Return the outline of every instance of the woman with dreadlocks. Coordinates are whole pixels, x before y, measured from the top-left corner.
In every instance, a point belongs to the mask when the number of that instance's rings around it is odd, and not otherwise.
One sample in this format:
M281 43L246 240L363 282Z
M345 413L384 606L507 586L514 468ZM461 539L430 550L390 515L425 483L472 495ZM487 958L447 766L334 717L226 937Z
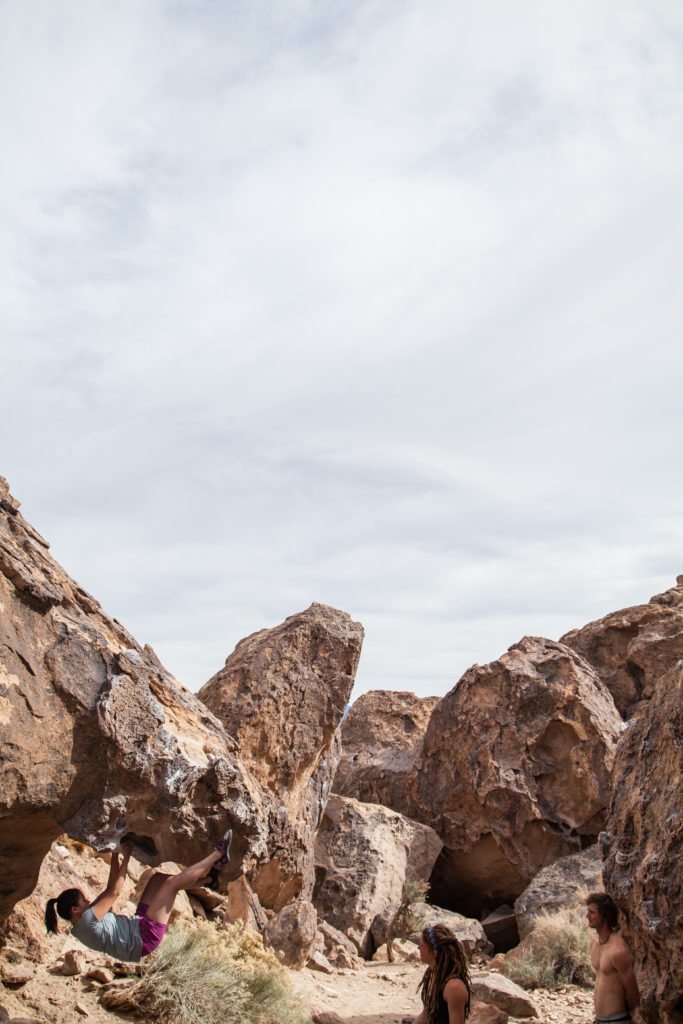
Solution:
M442 923L423 929L420 939L420 959L428 965L419 987L424 1008L415 1020L413 1024L464 1024L470 1010L470 996L471 988L467 960L461 944L453 932Z

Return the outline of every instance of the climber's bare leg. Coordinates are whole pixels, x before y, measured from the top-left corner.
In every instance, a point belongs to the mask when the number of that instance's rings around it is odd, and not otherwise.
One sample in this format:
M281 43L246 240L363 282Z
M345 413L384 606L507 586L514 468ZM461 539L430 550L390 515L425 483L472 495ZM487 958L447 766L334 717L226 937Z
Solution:
M149 900L145 900L148 904L147 916L161 924L167 924L172 911L175 899L179 891L197 887L206 877L212 868L223 856L222 850L217 849L199 862L174 875L155 875L150 884L158 877L162 880Z

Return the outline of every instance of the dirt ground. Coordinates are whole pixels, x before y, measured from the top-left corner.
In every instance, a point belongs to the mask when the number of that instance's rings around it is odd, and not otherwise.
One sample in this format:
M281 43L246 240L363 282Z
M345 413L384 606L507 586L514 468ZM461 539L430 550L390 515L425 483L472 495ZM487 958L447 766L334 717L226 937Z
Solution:
M312 1013L334 1012L347 1024L399 1024L404 1018L416 1016L422 1006L416 990L424 969L419 963L368 963L359 971L344 970L328 976L307 969L292 974L293 986ZM541 990L530 994L539 1011L538 1024L589 1024L593 1021L591 993L573 986L568 986L557 993ZM517 1024L518 1018L510 1017L510 1024Z
M419 1012L420 1005L416 990L423 969L419 963L367 963L359 971L342 970L328 976L308 969L291 973L292 985L312 1013L335 1012L345 1024L399 1024L406 1017L411 1018ZM28 1018L47 1024L71 1024L88 1021L92 1024L112 1024L116 1021L138 1022L133 1014L116 1014L102 1009L97 998L98 985L91 980L80 977L67 977L52 973L50 965L40 965L27 983L19 987L0 986L0 1005L11 1017ZM538 1024L588 1024L592 1021L590 992L568 986L559 993L537 992L532 996L539 1010ZM510 1018L510 1024L516 1024L517 1018Z

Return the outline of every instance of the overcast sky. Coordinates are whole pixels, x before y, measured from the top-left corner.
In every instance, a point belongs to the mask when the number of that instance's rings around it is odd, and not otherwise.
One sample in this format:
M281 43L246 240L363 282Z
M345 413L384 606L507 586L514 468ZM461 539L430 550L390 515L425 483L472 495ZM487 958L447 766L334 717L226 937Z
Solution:
M551 636L663 590L683 571L682 423L683 419L683 5L677 0L519 0L309 0L172 0L0 0L0 269L2 401L0 471L61 564L193 690L217 670L240 638L320 600L348 611L365 625L366 640L354 696L376 687L444 694L471 663L491 661L526 633Z

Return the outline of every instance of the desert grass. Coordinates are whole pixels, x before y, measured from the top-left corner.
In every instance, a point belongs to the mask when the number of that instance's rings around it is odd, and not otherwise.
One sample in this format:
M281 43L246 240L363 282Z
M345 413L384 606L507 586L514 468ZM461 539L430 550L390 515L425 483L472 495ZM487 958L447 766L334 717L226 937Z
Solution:
M595 978L590 958L590 933L584 918L584 908L577 907L541 914L537 919L533 930L525 940L519 952L506 960L504 970L508 977L525 989L542 988L555 989L570 983L587 988L592 987Z
M423 916L415 905L425 900L430 888L429 883L424 880L406 880L403 885L401 898L398 906L388 925L386 940L388 962L394 962L393 947L393 939L398 938L405 938L422 929L423 922Z
M166 1024L310 1024L310 1017L290 988L286 971L273 951L265 949L260 937L239 924L220 927L204 921L177 921L155 954L146 963L141 977L130 985L103 992L101 1001L108 1009L136 1011L149 1020L162 1021Z

